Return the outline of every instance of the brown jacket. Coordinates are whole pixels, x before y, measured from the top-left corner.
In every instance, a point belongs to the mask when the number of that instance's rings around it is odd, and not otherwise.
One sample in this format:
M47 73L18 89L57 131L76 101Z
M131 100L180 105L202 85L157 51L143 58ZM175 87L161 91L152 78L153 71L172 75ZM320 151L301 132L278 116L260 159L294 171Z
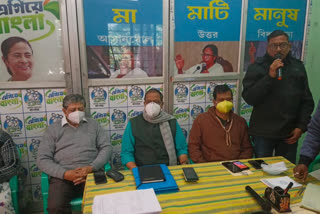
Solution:
M231 112L229 113L230 119L225 128L222 125L215 112L215 107L211 107L208 111L198 116L193 123L190 133L188 146L189 154L192 160L197 163L205 162L220 161L253 158L253 149L248 134L248 129L246 121L241 117ZM229 142L227 133L229 129L230 137Z

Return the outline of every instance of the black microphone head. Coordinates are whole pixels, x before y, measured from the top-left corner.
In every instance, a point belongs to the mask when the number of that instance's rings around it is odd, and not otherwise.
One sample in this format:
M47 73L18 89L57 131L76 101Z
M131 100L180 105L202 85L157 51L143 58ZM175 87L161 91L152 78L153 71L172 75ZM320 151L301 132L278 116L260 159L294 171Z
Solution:
M275 59L281 59L282 55L279 53L278 52L275 56Z
M200 70L201 68L201 66L199 64L196 68L196 70Z

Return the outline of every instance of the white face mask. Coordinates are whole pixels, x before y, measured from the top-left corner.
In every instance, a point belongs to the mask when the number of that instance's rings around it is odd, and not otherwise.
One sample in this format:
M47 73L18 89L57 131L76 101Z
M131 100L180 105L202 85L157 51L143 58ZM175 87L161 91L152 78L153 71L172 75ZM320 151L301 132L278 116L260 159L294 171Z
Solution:
M153 118L159 115L159 114L161 110L161 108L159 104L152 102L150 103L149 103L145 106L145 110L148 116L152 118Z
M85 112L81 111L76 111L74 112L73 112L68 115L68 119L73 123L75 124L79 124L83 119L85 115Z

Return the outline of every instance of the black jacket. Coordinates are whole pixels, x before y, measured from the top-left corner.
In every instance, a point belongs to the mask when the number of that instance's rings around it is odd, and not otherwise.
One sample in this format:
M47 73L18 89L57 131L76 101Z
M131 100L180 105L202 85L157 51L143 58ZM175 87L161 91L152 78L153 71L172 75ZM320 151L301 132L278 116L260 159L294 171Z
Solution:
M250 119L249 130L250 135L260 136L270 138L274 138L283 139L288 137L294 128L299 128L305 131L310 120L314 106L314 102L308 84L307 74L306 73L305 68L302 62L292 57L289 52L287 57L283 60L284 66L282 69L282 80L278 80L269 76L269 68L274 60L272 57L267 54L263 57L257 59L254 64L250 65L246 74L243 80L243 91L242 96L247 103L253 106L253 111Z

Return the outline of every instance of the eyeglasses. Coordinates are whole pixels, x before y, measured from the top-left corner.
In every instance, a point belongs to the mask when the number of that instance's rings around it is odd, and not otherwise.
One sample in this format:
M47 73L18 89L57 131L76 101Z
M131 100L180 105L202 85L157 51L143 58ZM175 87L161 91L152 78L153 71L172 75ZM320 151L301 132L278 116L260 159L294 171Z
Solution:
M276 50L278 49L278 47L282 50L287 48L289 45L289 43L283 42L285 43L281 43L275 44L277 43L270 44L268 45L271 49Z
M208 57L213 57L215 55L205 54L201 54L201 56Z

